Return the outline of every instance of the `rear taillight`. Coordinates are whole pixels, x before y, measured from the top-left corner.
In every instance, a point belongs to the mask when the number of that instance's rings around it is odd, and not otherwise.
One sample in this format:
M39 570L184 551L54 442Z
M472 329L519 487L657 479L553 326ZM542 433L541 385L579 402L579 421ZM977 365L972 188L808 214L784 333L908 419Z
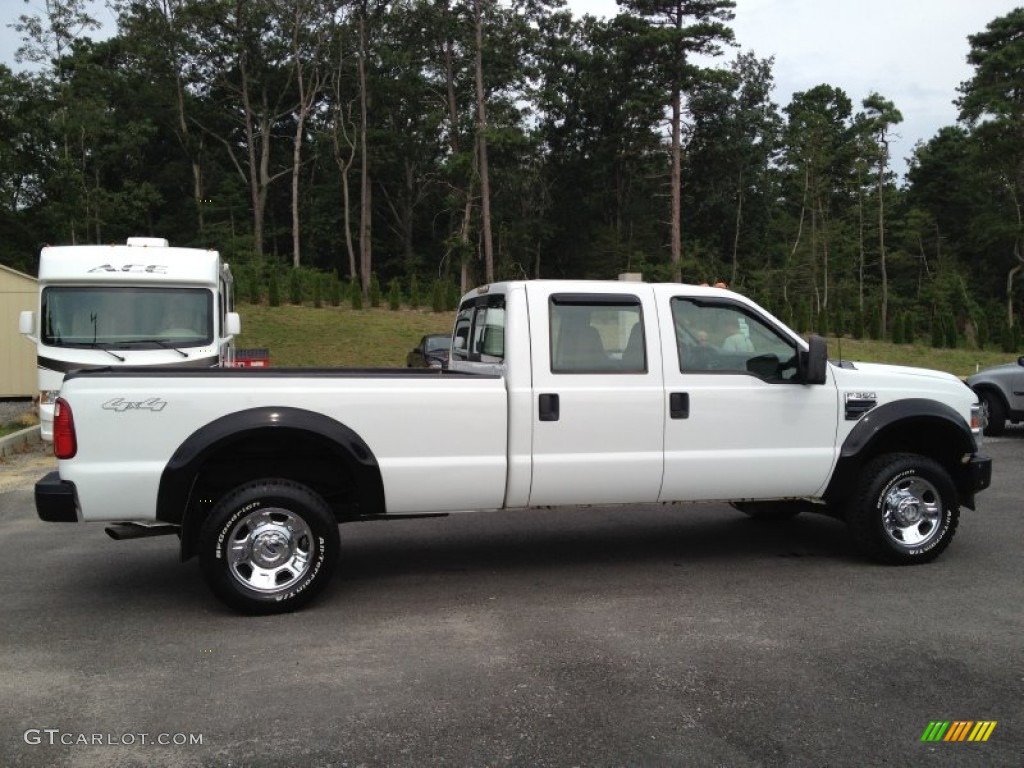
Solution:
M69 404L62 398L58 397L55 404L53 428L53 443L55 456L59 459L71 459L77 454L77 444L72 411Z

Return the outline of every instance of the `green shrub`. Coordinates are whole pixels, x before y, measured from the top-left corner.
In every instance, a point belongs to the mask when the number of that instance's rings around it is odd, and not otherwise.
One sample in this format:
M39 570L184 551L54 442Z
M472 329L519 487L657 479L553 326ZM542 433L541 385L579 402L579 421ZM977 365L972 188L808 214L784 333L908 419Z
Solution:
M401 288L398 278L393 278L389 283L388 300L389 308L393 311L400 310L402 301Z
M289 303L293 305L301 305L303 302L303 285L301 273L296 269L292 269L289 278Z
M340 279L332 273L328 277L328 300L331 306L336 307L340 306L342 293L342 287Z
M1018 335L1019 331L1017 326L1010 327L1005 317L1002 322L1000 345L1001 350L1005 353L1015 353L1018 347Z
M832 330L833 335L840 337L846 334L846 323L847 319L842 307L838 307L833 315Z
M360 284L357 278L353 276L349 289L349 298L353 310L361 310L363 307L363 296Z
M446 301L445 306L446 310L450 311L457 310L461 296L460 294L458 285L450 279L446 281Z
M279 307L281 302L280 293L279 278L275 269L271 274L269 282L268 293L268 301L270 307Z
M436 280L433 285L432 298L432 311L436 313L440 313L445 311L445 292L443 284L440 280Z
M881 321L881 313L876 308L875 311L870 311L870 317L868 325L868 334L872 340L880 340L883 332Z
M863 339L865 334L865 326L863 314L858 311L854 316L853 331L853 337L858 340Z
M418 309L422 304L422 298L420 294L420 285L417 277L414 273L410 278L409 293L409 304L412 309Z
M377 309L381 304L382 298L382 290L376 273L371 273L369 292L370 306Z
M895 344L904 344L904 327L903 320L901 315L896 315L892 324L892 330L891 341Z
M983 312L978 312L975 319L976 325L976 340L979 349L985 349L989 343L989 325L987 317Z
M313 303L314 307L319 308L323 306L322 298L324 277L323 275L315 274L313 281Z

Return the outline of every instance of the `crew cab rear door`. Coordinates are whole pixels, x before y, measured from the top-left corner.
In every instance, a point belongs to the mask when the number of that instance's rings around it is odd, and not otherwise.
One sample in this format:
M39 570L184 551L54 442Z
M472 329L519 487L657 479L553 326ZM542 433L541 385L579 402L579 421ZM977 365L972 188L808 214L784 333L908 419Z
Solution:
M662 482L665 405L657 313L650 286L626 283L608 288L579 291L537 283L527 283L533 369L533 468L529 505L546 505L656 501Z

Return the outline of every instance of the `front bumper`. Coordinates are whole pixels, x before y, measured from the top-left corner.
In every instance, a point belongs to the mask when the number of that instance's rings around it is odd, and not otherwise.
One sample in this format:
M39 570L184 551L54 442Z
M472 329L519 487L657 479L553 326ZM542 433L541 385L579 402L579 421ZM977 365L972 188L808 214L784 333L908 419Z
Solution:
M992 465L991 457L974 455L969 462L963 465L963 469L959 475L957 485L961 505L975 510L975 493L986 489L991 485Z
M47 474L35 484L35 501L37 513L41 520L49 522L79 522L75 484L61 480L58 470Z

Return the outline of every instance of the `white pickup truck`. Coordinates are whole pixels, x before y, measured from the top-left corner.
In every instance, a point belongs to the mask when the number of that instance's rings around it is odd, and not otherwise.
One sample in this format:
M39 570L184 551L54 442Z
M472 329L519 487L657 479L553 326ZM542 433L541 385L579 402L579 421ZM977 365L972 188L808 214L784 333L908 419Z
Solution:
M927 370L828 361L822 338L803 339L753 302L727 290L684 285L588 281L521 281L487 285L463 297L456 319L449 370L137 369L118 367L71 372L64 380L56 410L53 441L60 468L36 483L38 516L51 522L106 521L114 539L170 533L180 536L182 560L197 554L208 585L227 604L246 613L276 613L305 604L327 584L340 554L340 522L541 506L723 501L754 517L770 519L812 510L845 520L855 544L872 559L894 564L926 563L941 554L955 534L961 505L974 509L975 494L991 482L991 460L981 455L981 410L972 391L952 375Z

